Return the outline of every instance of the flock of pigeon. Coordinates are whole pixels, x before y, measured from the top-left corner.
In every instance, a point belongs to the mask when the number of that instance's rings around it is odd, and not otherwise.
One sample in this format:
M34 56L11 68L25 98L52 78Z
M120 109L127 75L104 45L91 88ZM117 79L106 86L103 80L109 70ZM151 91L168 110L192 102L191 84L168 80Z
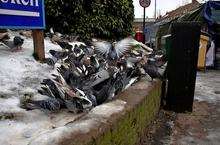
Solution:
M13 42L8 41L10 38L7 32L3 32L5 33L0 33L0 45L1 45L7 48L11 49L12 52L21 50L22 48L23 42L24 44L24 39L19 36L15 36L13 39Z
M93 39L85 44L84 43L73 45L67 41L55 41L62 49L62 51L49 50L51 56L50 58L46 58L45 61L48 65L57 68L58 74L52 74L52 79L44 79L41 84L41 88L37 91L43 95L48 96L48 98L44 100L33 100L32 97L27 94L21 99L21 107L27 109L27 110L40 109L56 112L62 109L66 109L71 112L78 113L92 108L103 103L108 100L112 100L120 92L126 89L141 78L147 75L151 77L152 81L155 78L162 78L162 76L158 69L165 64L163 59L164 57L163 53L156 53L151 49L143 44L131 38L126 38L120 41L111 43L106 41L97 40ZM15 36L14 41L19 48L23 44L23 40ZM19 46L17 43L19 40Z

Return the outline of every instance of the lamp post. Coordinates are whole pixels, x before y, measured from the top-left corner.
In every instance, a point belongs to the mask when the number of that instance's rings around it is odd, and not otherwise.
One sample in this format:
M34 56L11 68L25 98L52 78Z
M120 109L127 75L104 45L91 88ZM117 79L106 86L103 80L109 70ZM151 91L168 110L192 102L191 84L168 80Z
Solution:
M157 5L157 0L155 0L155 10L154 17L156 21L157 15L156 17Z
M151 0L139 0L140 5L144 8L144 13L143 17L144 15L143 20L143 42L145 45L145 34L144 36L145 28L145 16L146 18L145 14L146 8L150 6L151 2Z
M144 6L144 10L143 21L143 36L144 34L143 41L144 45L145 43L145 23L146 15L145 17L146 12L145 14L146 8Z

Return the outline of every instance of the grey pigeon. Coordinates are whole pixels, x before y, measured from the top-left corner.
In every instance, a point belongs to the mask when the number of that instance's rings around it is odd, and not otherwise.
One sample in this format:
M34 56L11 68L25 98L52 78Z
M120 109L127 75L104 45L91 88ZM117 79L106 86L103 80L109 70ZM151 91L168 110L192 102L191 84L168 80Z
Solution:
M23 42L24 44L24 39L23 39L19 36L15 36L13 40L13 44L14 44L16 50L21 50L22 48Z
M49 53L54 57L58 59L58 60L66 58L68 56L68 52L64 51L60 52L61 51L49 50Z
M36 101L34 100L29 100L26 106L26 109L30 110L37 109L42 109L47 110L52 112L56 112L60 110L63 103L61 102L57 99L53 98L48 98L50 99Z
M95 47L95 49L99 54L103 55L106 59L110 60L110 61L119 59L120 57L124 55L126 51L127 51L131 48L132 44L132 39L130 38L126 38L118 42L114 42L112 43L104 41L96 42L93 43Z
M145 69L145 73L147 73L151 78L153 82L154 77L155 78L157 78L162 79L162 75L159 73L158 68L156 65L156 61L152 59L151 61L151 59L147 61L149 62L143 66L144 71Z
M0 33L0 42L3 42L10 39L10 38L7 32L3 33Z
M65 50L72 51L73 46L68 43L69 42L61 41L57 41L57 43L61 48Z

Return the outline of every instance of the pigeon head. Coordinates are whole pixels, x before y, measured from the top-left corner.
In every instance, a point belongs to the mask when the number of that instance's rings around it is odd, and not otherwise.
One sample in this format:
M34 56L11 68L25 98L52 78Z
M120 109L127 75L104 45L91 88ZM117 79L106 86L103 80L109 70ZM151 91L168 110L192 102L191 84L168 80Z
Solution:
M73 51L76 57L78 57L82 55L83 54L83 50L79 47L75 45L75 47Z
M15 46L19 46L23 45L24 39L20 38L22 37L16 36L15 35L13 42Z
M112 45L112 47L110 48L114 49L117 43L118 42L113 42Z
M56 51L54 50L49 50L49 52L53 57L56 53Z
M95 62L96 60L95 56L91 56L90 59L92 62Z
M69 44L67 44L66 49L70 51L72 50L73 46Z

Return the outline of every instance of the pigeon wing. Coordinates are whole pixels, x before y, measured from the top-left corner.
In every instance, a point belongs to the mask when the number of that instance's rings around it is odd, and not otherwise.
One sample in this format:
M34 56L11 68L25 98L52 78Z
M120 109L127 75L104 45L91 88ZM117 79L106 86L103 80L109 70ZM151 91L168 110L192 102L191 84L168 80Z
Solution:
M101 42L94 42L93 44L95 48L95 51L99 53L100 54L104 55L108 54L111 47L111 44L109 42L101 41L103 42L99 41Z
M132 39L130 38L126 38L122 40L117 43L116 42L115 48L117 55L120 57L127 51L132 47Z

